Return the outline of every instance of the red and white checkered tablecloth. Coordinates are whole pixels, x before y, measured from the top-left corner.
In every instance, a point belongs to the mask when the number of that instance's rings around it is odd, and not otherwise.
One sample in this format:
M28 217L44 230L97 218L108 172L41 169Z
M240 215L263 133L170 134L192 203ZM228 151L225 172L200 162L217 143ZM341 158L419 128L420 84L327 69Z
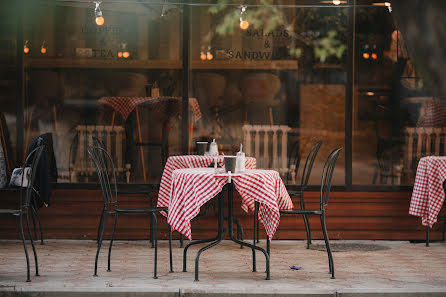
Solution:
M224 167L224 156L216 156L194 155L182 155L178 156L170 156L167 161L164 168L163 173L161 180L159 192L158 197L158 207L162 206L165 207L169 205L171 195L172 177L173 172L178 169L208 167L214 163L215 158L217 158L217 162L220 167ZM251 157L246 157L245 168L248 169L256 169L256 159Z
M445 197L444 189L442 185L446 178L446 157L429 156L421 158L418 164L414 186L409 209L409 214L421 217L423 225L428 225L431 227L437 221L437 217L443 204Z
M158 201L158 206L168 207L168 222L174 230L178 231L192 240L190 220L199 214L201 206L221 192L225 184L229 182L229 175L221 168L216 172L214 168L188 168L186 169L178 169L173 172L172 177L171 197L167 204L163 204ZM240 194L245 205L254 212L254 201L260 202L259 211L259 221L264 225L267 235L271 240L280 222L280 209L293 209L293 204L283 182L282 181L278 172L273 170L261 170L253 169L231 175L231 179L234 184L235 188Z
M170 112L175 116L179 114L181 109L180 105L182 98L180 97L163 97L165 96L156 98L152 97L103 97L98 100L99 107L108 106L121 115L122 119L125 121L131 112L139 105L145 105L150 104L153 108L161 113L165 114L165 109L169 104ZM189 105L192 110L194 117L194 121L199 120L202 116L197 99L195 98L189 98Z

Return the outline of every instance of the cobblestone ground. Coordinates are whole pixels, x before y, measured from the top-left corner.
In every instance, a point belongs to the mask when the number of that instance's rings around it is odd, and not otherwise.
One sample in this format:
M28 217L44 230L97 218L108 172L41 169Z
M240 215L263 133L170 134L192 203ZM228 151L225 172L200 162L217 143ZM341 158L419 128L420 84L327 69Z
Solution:
M315 249L306 250L304 241L273 241L271 248L271 280L265 281L265 260L263 254L257 253L257 272L252 272L251 249L241 249L236 245L227 241L203 253L200 262L200 282L194 282L194 262L197 246L191 248L188 257L188 272L182 272L183 249L179 248L178 241L173 241L174 273L169 273L168 256L168 245L166 241L159 242L158 269L158 279L153 279L153 259L154 251L148 241L117 241L113 246L111 272L107 272L107 261L108 241L106 241L99 259L99 277L93 277L94 259L97 245L92 241L49 240L43 245L37 245L40 272L41 276L37 277L33 275L31 283L25 282L26 276L24 252L20 241L10 241L2 240L0 244L0 289L21 290L65 290L85 288L95 290L111 289L122 290L140 288L154 290L176 289L201 290L209 292L245 292L277 293L320 290L338 292L346 289L391 291L398 289L411 291L422 291L437 290L446 292L446 243L433 242L430 247L425 247L424 243L413 243L398 241L332 241L332 244L340 246L339 251L334 252L336 279L330 279L328 272L328 261L326 252ZM350 244L356 246L371 245L384 247L368 251L360 248L343 251L342 247ZM291 270L290 265L301 266L302 270ZM313 245L321 245L321 241L313 241ZM259 244L265 246L264 241Z

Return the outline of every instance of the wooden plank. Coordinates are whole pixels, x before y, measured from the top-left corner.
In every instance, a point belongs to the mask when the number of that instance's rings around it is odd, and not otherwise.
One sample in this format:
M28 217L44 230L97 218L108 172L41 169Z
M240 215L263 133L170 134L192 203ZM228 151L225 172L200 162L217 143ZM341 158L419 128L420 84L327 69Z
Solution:
M327 210L327 228L331 239L365 239L422 240L425 235L425 228L417 217L409 216L408 211L411 196L411 192L332 192ZM46 238L67 239L92 239L96 237L98 223L103 204L100 190L55 190L51 198L52 203L50 207L41 209L41 216ZM149 215L126 215L119 218L117 233L117 239L148 239L150 220ZM275 238L280 239L302 239L306 238L302 217L298 216L282 216ZM192 234L195 239L216 236L216 218L212 210L209 216L192 223ZM244 228L245 238L252 238L253 217L252 212L246 213L240 208L240 197L236 193L234 209L235 214ZM19 238L17 217L3 217L0 226L0 238ZM120 207L149 207L149 198L145 195L121 195L120 200ZM17 193L9 192L1 192L0 208L8 208L17 204L18 198ZM307 192L305 196L307 208L319 208L319 192ZM314 238L322 238L319 217L311 217L310 222ZM159 222L160 238L167 238L167 227L165 218L159 216ZM440 224L435 224L430 236L434 241L441 238ZM112 218L110 218L107 233L107 239L111 231ZM298 200L294 198L295 207L299 205ZM178 239L178 233L174 232L173 237ZM263 226L261 234L264 238Z

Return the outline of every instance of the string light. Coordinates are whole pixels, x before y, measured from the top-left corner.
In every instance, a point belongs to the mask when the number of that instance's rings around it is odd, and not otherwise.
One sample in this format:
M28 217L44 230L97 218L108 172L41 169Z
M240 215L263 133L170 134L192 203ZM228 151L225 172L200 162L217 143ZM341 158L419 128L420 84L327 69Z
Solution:
M117 57L120 58L125 58L125 59L129 58L130 54L130 53L127 48L127 44L125 43L121 43L120 46L119 50L117 54Z
M29 54L30 50L29 46L29 42L30 41L26 40L24 46L24 54Z
M249 24L246 18L246 16L244 20L243 17L244 13L245 15L246 9L248 7L244 6L241 6L240 19L240 27L242 30L246 30L249 26Z
M385 2L384 4L388 9L390 14L392 11L391 3L389 2Z
M211 48L209 45L208 50L206 56L207 60L212 60L213 58L213 54L211 52Z
M363 58L365 59L369 59L370 58L370 54L366 52L363 53Z
M371 55L372 59L376 60L377 58L377 54L376 53L372 53Z
M45 40L44 40L41 46L41 47L40 51L42 55L46 54L47 53L47 49Z
M102 12L99 6L101 3L101 1L95 1L94 3L96 4L95 11L95 21L98 26L102 26L103 25L105 21L103 15L102 17Z
M203 52L205 51L201 51L200 58L200 59L204 61L205 59L206 61L207 55Z

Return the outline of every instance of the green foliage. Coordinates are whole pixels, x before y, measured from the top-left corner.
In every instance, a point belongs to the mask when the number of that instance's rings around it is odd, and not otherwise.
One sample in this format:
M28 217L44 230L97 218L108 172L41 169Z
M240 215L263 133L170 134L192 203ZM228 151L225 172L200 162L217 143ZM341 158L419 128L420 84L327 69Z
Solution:
M321 62L325 62L327 58L331 56L335 56L339 59L342 58L343 54L348 47L341 41L337 39L337 32L333 30L328 32L327 36L320 39L318 43L314 48L315 55Z
M347 48L343 34L345 30L346 22L346 9L336 10L340 12L334 15L326 12L327 10L316 8L298 8L294 10L293 15L291 15L289 9L275 6L273 0L260 0L259 3L262 6L248 7L243 15L243 19L248 20L251 29L262 29L265 35L277 29L285 29L289 31L292 38L292 43L289 49L289 53L292 57L299 58L302 56L303 46L312 47L316 58L323 62L330 58L334 58L341 59ZM241 8L230 4L230 0L218 0L216 4L209 7L208 11L217 21L211 31L202 39L206 43L211 43L214 34L221 36L225 36L234 34L235 30L239 30L240 16ZM328 26L334 28L325 34L320 32L320 29ZM307 32L317 32L318 34L308 35Z

